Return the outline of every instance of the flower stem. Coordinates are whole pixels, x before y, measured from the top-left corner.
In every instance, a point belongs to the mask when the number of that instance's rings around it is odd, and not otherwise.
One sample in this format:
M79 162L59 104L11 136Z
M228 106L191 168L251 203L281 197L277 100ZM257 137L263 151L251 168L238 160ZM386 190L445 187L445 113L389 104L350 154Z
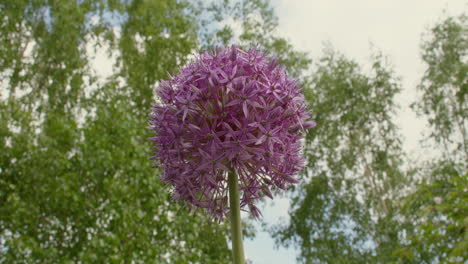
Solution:
M231 224L232 240L233 264L245 264L243 245L242 238L242 232L240 210L240 201L239 188L236 174L235 174L234 170L231 170L228 175L229 198L230 202L230 216Z

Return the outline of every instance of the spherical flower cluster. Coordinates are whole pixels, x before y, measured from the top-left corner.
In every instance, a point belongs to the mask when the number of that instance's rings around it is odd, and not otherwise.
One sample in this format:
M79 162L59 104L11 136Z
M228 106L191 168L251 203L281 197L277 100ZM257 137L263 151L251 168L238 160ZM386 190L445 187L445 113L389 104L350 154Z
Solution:
M258 50L252 49L246 52L235 46L229 48L221 48L203 54L192 63L180 69L180 73L166 81L162 81L156 91L160 102L152 108L150 128L155 131L155 136L149 139L154 143L155 154L152 158L157 166L163 170L161 180L173 186L173 198L183 200L195 211L202 209L221 221L228 213L228 188L227 184L228 172L233 171L237 174L241 195L240 205L243 210L248 209L254 217L259 217L260 211L254 204L256 200L264 196L272 197L271 189L278 188L283 189L292 183L299 183L294 176L304 165L304 160L301 155L301 132L316 125L313 121L307 121L310 117L300 89L295 82L286 76L285 70Z

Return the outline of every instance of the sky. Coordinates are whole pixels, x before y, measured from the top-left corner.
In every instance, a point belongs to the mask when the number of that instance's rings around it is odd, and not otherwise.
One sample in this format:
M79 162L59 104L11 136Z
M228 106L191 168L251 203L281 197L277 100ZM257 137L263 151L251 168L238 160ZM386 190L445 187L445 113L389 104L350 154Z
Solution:
M296 49L310 53L312 59L320 57L325 42L331 43L334 48L364 66L369 60L371 47L375 47L388 57L395 70L396 75L402 79L403 92L397 97L397 101L401 107L396 121L399 126L404 137L404 149L415 159L424 158L421 153L418 142L422 139L425 123L417 119L415 115L409 108L409 104L415 99L417 94L415 88L424 71L424 65L420 57L420 47L422 34L443 17L444 13L450 15L457 15L468 11L468 2L461 0L271 0L279 19L278 34L288 39ZM266 232L260 232L261 226L257 222L257 237L253 240L244 240L245 256L255 264L295 264L298 251L293 248L274 248L274 242ZM286 198L275 199L275 204L269 203L261 209L266 223L271 224L289 221L287 212L289 204Z

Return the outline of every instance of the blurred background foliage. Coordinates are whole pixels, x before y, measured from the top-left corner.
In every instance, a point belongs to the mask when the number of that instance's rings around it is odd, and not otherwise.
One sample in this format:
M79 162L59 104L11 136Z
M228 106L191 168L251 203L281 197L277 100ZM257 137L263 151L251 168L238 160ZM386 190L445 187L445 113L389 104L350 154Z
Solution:
M158 82L203 51L217 46L235 43L245 48L257 47L276 57L303 87L318 126L307 134L305 142L308 165L300 176L304 183L291 190L290 222L267 227L279 246L299 248L298 263L463 263L468 260L468 182L467 178L468 142L467 20L465 15L445 18L431 28L422 39L421 52L427 69L418 87L420 98L415 98L412 108L430 124L426 140L436 144L438 153L433 160L416 163L410 161L403 149L400 132L395 123L397 107L395 97L402 89L400 81L386 57L377 50L372 51L368 70L326 44L322 55L313 62L307 53L295 50L288 40L277 35L278 20L268 1L258 0L189 1L185 0L0 0L0 263L230 263L229 232L227 225L214 223L202 214L192 215L171 200L166 187L158 181L158 170L151 167L148 116L154 98L153 91ZM104 51L109 63L98 70L92 55ZM247 223L246 236L254 236L255 230ZM104 79L99 72L107 72Z

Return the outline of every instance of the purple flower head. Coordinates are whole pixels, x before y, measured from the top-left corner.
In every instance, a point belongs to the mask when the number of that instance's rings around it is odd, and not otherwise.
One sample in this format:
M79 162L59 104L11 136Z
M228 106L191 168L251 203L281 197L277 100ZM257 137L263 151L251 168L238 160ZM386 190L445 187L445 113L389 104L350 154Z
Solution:
M306 109L305 99L296 83L286 76L286 71L273 60L268 58L260 51L252 49L246 52L234 46L204 53L192 63L180 69L180 73L167 81L162 81L156 91L161 101L152 108L150 128L156 133L150 140L154 143L155 154L152 158L157 166L163 170L161 180L173 186L173 197L184 201L195 211L199 209L206 211L219 220L223 219L229 211L228 198L227 174L231 169L238 175L242 209L248 209L254 217L260 217L260 212L254 202L264 196L272 197L271 189L285 189L289 184L298 183L294 175L304 167L304 160L301 154L301 132L315 125Z

